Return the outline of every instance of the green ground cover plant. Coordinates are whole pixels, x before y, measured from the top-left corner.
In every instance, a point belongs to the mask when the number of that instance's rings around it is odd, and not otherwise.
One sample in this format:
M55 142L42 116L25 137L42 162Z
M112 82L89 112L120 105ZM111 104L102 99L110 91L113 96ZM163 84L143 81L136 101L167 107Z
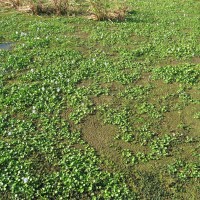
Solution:
M81 15L76 16L58 15L32 15L20 12L7 7L0 7L0 43L12 42L11 50L0 49L0 199L4 200L13 199L94 199L127 200L142 199L199 199L200 191L200 156L199 145L200 121L200 53L199 12L200 2L193 0L185 1L173 0L127 0L129 11L123 21L112 20L94 21L88 19Z

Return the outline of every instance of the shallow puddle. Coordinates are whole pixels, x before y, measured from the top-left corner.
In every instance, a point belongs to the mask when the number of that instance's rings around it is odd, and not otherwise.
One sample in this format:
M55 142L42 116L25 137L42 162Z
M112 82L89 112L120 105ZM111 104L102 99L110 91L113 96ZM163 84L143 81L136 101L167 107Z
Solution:
M0 46L0 50L11 50L12 48L13 43L9 42L11 43L1 43Z

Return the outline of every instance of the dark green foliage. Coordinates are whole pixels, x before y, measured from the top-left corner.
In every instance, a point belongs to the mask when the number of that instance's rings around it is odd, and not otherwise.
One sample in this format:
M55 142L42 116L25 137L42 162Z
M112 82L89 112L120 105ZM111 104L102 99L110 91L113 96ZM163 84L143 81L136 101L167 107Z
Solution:
M162 200L167 199L167 198L169 195L165 187L159 179L157 175L153 173L148 173L146 172L141 174L141 178L140 182L142 187L141 187L140 191L141 199L152 200Z

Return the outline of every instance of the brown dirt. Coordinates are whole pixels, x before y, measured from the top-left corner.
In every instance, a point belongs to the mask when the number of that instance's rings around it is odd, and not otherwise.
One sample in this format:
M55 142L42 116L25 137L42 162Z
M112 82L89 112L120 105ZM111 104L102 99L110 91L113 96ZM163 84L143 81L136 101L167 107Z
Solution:
M148 41L148 37L147 39L146 37L134 34L133 33L130 37L130 40L138 42L147 42Z
M111 150L110 146L112 143L116 132L116 128L114 126L110 125L106 125L102 124L96 115L92 115L94 116L89 116L82 125L83 139L89 144L97 150L97 152L103 153Z
M73 144L72 147L76 149L85 150L85 148L83 144L77 143L78 144Z
M151 74L149 73L143 73L140 79L139 80L135 80L137 81L133 84L134 87L135 83L138 85L147 85L151 83L152 83L151 76Z
M114 81L113 82L107 83L102 83L99 85L103 88L105 88L109 89L109 90L112 95L117 94L121 91L123 91L125 88L125 86L118 82Z
M199 91L196 87L196 90L193 86L193 89L188 91L188 92L194 100L200 100L200 89Z
M136 144L132 142L126 142L122 140L116 140L115 143L116 146L122 150L124 149L128 149L135 153L141 152L146 153L148 153L148 148L145 146L139 145L141 144Z
M93 103L97 106L105 104L111 104L113 101L114 96L113 98L113 96L101 95L102 96L95 97L92 99Z
M168 58L167 60L163 60L159 61L158 66L165 66L169 65L174 66L182 64L186 63L185 62L180 60L175 60L172 58Z
M200 64L200 57L193 57L191 61L192 61L192 63L196 64Z
M173 111L165 113L165 116L163 124L163 131L167 131L167 132L172 134L177 132L177 128L179 127L177 127L181 122L181 113L180 113L177 111Z
M89 35L90 34L82 31L78 31L74 33L76 34L74 36L78 39L84 40L83 39L85 40L88 39Z
M153 103L158 104L158 99L161 97L171 94L175 93L178 89L178 85L179 86L177 83L169 84L165 83L161 80L157 80L159 81L153 81L153 86L155 86L151 92L151 98L150 103Z
M200 105L195 105L191 104L187 106L183 111L183 119L186 124L190 127L192 128L190 132L190 136L192 137L196 137L196 138L200 136L200 126L199 119L195 119L194 117L195 113L200 112Z
M80 82L77 86L78 87L82 87L80 88L85 87L89 87L93 82L93 80L89 79L85 80L84 80Z
M121 155L119 150L113 146L114 141L114 137L117 131L116 127L112 125L106 125L101 122L97 115L92 115L94 116L89 116L85 121L85 122L81 124L82 133L82 137L84 141L85 141L96 150L98 155L102 157L103 157L116 165L118 169L123 167L123 163Z

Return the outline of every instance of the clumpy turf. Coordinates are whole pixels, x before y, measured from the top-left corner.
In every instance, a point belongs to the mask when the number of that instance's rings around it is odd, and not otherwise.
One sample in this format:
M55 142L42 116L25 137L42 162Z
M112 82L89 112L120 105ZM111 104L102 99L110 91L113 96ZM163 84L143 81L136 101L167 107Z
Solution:
M97 22L88 20L83 17L43 17L27 15L1 9L0 16L0 42L14 42L12 51L0 50L0 184L0 193L1 199L178 199L199 199L199 179L200 175L199 166L200 99L200 46L199 1L191 0L187 1L169 0L151 0L137 1L129 0L131 10L124 22L115 22L107 21Z

